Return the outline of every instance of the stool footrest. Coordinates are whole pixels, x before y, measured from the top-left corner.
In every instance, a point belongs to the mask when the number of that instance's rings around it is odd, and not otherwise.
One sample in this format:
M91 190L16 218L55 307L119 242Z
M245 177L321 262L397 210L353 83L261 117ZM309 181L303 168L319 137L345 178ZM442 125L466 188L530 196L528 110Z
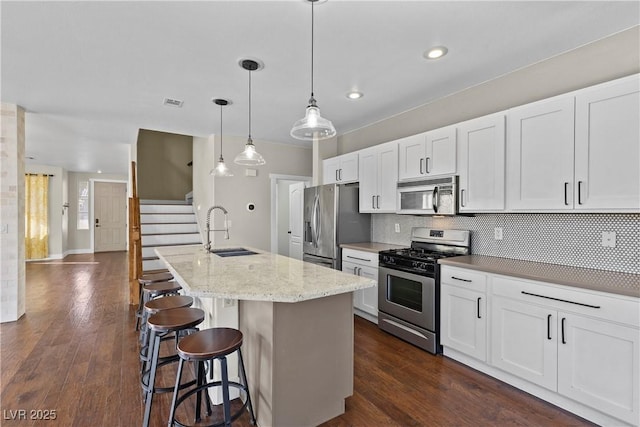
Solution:
M185 400L198 392L214 387L222 387L223 385L222 381L214 381L197 387L185 393L177 399L175 406L177 407ZM229 381L227 386L237 388L245 392L245 399L241 408L238 409L231 417L230 421L232 422L241 416L245 409L247 409L249 401L246 397L246 388L244 385L237 382ZM218 423L201 426L203 425L198 424L198 427L216 427L226 425L224 420ZM192 427L191 425L183 424L174 418L173 425L181 427Z

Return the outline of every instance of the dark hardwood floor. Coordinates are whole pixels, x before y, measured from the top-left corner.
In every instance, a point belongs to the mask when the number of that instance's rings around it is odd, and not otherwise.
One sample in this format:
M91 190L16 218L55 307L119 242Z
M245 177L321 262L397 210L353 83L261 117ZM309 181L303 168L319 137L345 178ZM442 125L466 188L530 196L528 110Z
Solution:
M141 424L143 408L140 389L137 335L134 331L134 307L128 304L126 253L104 253L92 255L72 255L61 261L27 263L27 314L17 321L0 325L0 365L1 369L0 426L137 426ZM328 427L355 426L577 426L592 425L584 420L509 386L442 356L433 356L379 330L375 325L355 317L354 395L346 400L346 413L324 424ZM166 426L170 394L163 394L154 399L152 426ZM174 380L173 371L163 373L163 381L170 384ZM249 426L249 420L245 413L234 425ZM55 410L55 420L35 420L45 415Z

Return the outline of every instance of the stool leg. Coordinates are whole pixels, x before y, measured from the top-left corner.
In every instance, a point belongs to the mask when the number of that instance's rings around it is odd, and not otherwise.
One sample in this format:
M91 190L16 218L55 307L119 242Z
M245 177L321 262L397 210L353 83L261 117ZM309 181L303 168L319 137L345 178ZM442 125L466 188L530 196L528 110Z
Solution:
M160 336L156 334L154 330L151 329L150 346L153 341L153 349L150 360L151 364L149 374L145 405L145 411L143 421L143 427L148 427L149 423L151 410L154 391L157 366L159 354L160 340Z
M230 400L229 393L229 385L227 367L227 361L226 357L220 357L219 359L221 367L222 390L223 396L224 424L230 426L231 424Z
M180 358L179 363L174 390L171 407L169 421L168 426L171 427L174 425L175 416L175 412L177 404L178 395L179 389L181 382L182 372L184 363L184 359Z
M250 396L249 387L244 366L242 353L239 347L238 349L238 353L240 364L240 372L241 378L240 378L242 382L246 388L247 398L247 405L250 415L250 421L252 425L256 425L256 421L253 410Z
M199 423L201 420L201 405L202 391L198 391L196 394L195 418L195 423ZM196 364L196 387L200 387L203 383L203 369L202 362L198 361Z
M135 331L138 331L140 326L140 320L142 312L143 307L142 286L144 286L140 283L138 283L139 285L139 303L138 308L136 312L136 320Z

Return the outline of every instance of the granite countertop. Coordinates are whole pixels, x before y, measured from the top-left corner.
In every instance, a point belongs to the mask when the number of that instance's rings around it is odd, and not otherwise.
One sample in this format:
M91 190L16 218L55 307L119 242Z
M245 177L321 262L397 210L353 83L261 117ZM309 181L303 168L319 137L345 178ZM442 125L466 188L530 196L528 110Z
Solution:
M634 274L559 265L480 255L463 256L439 259L439 264L458 267L538 281L558 284L620 295L640 298L640 275Z
M357 243L345 243L340 245L342 249L346 248L368 252L377 253L381 251L392 249L400 249L408 247L410 245L399 245L383 243L373 242L361 242Z
M378 284L374 280L348 274L314 264L244 246L244 247L258 253L253 255L230 257L222 257L215 254L207 253L201 245L173 246L156 248L155 252L190 296L278 302L298 302L372 287Z

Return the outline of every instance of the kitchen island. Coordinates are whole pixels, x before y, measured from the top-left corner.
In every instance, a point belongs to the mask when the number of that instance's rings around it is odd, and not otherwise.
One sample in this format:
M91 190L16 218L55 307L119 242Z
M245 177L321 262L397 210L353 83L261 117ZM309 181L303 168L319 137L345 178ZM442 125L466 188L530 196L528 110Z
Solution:
M307 426L316 425L344 413L344 399L353 393L353 291L375 286L375 281L252 248L245 248L254 254L235 256L208 253L200 246L160 247L155 251L184 289L184 293L194 297L206 313L205 324L200 328L221 326L238 328L244 333L243 354L256 418L259 426Z

